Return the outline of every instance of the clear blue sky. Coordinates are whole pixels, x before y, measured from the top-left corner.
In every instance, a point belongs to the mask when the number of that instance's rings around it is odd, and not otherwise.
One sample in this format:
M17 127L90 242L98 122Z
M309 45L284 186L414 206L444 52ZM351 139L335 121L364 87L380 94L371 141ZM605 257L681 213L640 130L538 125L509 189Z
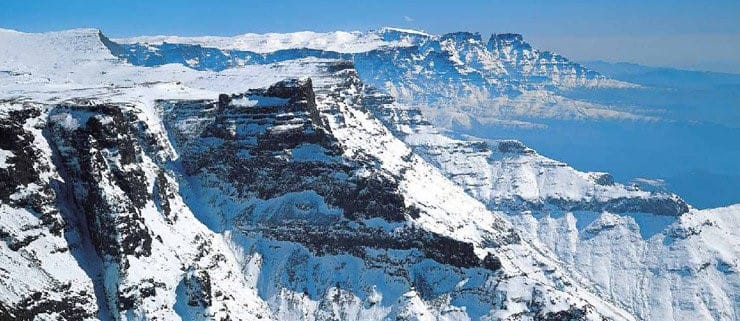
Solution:
M95 27L112 37L164 34L171 35L232 35L250 32L286 32L304 30L324 31L341 30L366 30L386 26L414 28L436 33L464 30L481 32L484 36L493 32L520 32L537 47L554 50L576 60L592 60L627 61L645 64L740 72L740 0L729 1L725 0L687 1L680 0L562 1L460 1L391 1L385 0L363 1L290 0L284 1L211 1L77 0L58 1L50 0L0 0L0 27L29 32L38 32L83 27Z

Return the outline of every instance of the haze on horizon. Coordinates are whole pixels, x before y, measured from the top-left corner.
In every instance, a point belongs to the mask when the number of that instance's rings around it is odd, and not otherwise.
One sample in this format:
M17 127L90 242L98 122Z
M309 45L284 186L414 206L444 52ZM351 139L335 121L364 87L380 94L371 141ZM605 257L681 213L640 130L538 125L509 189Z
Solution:
M421 30L437 34L458 31L480 32L485 38L492 33L512 32L521 34L537 48L555 51L577 61L597 60L720 72L740 73L740 0L720 0L706 2L679 0L636 1L530 1L526 3L475 0L462 3L446 1L399 1L381 0L369 2L340 3L326 0L302 1L293 0L279 1L172 1L115 0L99 1L6 0L0 3L0 27L27 32L41 32L86 27L98 28L111 38L144 35L218 35L225 36L248 33L287 32L309 30L321 32L340 30L368 30L386 26L393 26Z

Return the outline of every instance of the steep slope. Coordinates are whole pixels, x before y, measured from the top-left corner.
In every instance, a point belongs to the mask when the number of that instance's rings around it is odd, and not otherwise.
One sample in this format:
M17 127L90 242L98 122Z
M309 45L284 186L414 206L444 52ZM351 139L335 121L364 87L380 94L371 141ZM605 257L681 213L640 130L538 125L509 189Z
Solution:
M0 142L0 210L2 216L0 223L0 297L0 320L31 320L35 318L43 319L88 320L95 318L98 311L94 286L86 271L76 263L78 257L84 259L78 233L66 229L67 224L73 224L73 218L65 217L66 211L58 206L58 199L64 197L53 189L61 183L52 161L47 142L42 133L44 123L37 105L11 105L4 101L0 107L0 133L3 138Z
M503 214L488 211L399 140L363 107L364 86L347 62L310 59L216 72L200 72L180 67L142 68L119 62L103 51L107 40L94 29L35 35L2 31L3 68L16 68L1 77L3 95L16 98L3 101L2 131L19 138L3 144L1 211L3 271L1 319L229 320L282 319L328 320L401 319L427 318L447 320L487 319L526 320L632 320L630 315L586 291L535 243L521 239ZM23 56L26 46L41 47L31 57ZM275 80L310 76L312 80Z
M2 218L2 270L4 275L0 305L0 320L29 320L136 319L177 318L172 308L178 301L195 302L196 313L207 319L251 320L258 315L269 315L247 278L240 274L241 269L223 238L215 235L197 221L174 192L178 187L165 172L154 170L156 157L143 151L140 139L157 142L158 136L137 137L134 128L145 126L131 115L133 106L63 104L57 106L9 101L3 104L3 134L19 139L1 147L6 158L1 171L3 187ZM155 188L169 198L168 211L159 208L149 191ZM207 295L197 291L205 282L208 288ZM176 295L175 289L181 287L185 292ZM160 150L148 150L153 153L166 153ZM176 211L177 215L169 216L169 210Z
M504 210L524 237L537 239L548 247L566 266L594 282L593 290L613 300L644 320L733 320L737 317L738 304L734 298L740 284L737 232L740 213L737 206L701 211L693 209L677 196L671 193L642 191L635 187L618 184L607 173L582 173L564 164L541 156L518 141L494 141L458 140L443 135L425 119L419 109L395 102L392 98L375 90L369 90L366 106L420 155L442 170L446 176L493 210Z
M465 188L468 193L487 204L490 208L505 209L510 212L555 208L567 211L607 211L616 213L641 212L660 215L677 216L689 211L689 206L676 195L657 191L642 191L638 187L619 184L607 173L586 173L580 172L565 164L540 155L520 142L512 140L490 141L481 141L471 137L467 140L454 139L444 135L426 119L419 109L405 104L395 102L393 98L371 88L365 94L370 97L366 106L404 141L414 147L415 151L444 172L452 180Z
M186 301L191 313L207 319L235 319L249 320L269 313L259 300L251 280L244 276L236 259L223 238L214 234L197 221L177 194L178 186L163 166L168 157L167 142L146 130L147 125L137 118L136 106L91 103L54 106L49 115L50 139L59 158L60 167L66 188L71 188L72 202L83 216L93 245L102 262L101 281L105 286L105 299L114 317L124 319L174 319L183 313L176 307Z
M193 203L218 216L213 222L214 229L239 230L245 248L253 248L263 266L275 266L280 268L262 270L261 294L283 318L294 319L336 317L341 319L390 318L409 309L443 319L499 317L506 319L526 316L547 319L564 317L593 318L595 311L610 310L602 302L584 309L570 291L560 292L555 284L573 286L554 270L544 273L537 266L556 264L518 239L505 220L488 212L479 204L447 181L361 108L362 84L344 62L319 63L319 71L310 83L280 83L268 89L222 99L220 104L203 101L164 101L165 121L183 158L183 168L191 189L199 192ZM355 274L327 275L325 271L343 271L349 265ZM304 269L317 271L319 279L306 276ZM436 186L434 193L418 193L426 186ZM491 302L491 295L502 296L502 303ZM482 285L497 282L494 288ZM521 300L530 303L510 305ZM468 214L456 217L455 212Z
M655 120L652 116L640 116L594 104L566 99L556 94L561 88L597 86L630 86L628 84L611 81L555 54L537 51L515 34L493 35L485 44L477 33L457 33L439 36L385 28L380 33L385 41L403 40L408 46L379 45L368 51L326 52L326 47L310 46L305 50L287 41L276 53L262 53L250 63L261 63L294 57L329 55L333 58L353 59L362 80L395 96L402 103L393 103L391 98L375 92L366 93L366 106L417 152L490 209L503 210L528 237L541 240L568 265L594 281L594 290L615 300L644 319L705 319L728 320L735 318L739 304L733 298L738 282L737 265L737 251L714 251L715 243L727 249L737 248L732 237L738 214L735 207L719 210L723 223L710 223L700 228L689 222L714 212L695 211L674 194L646 191L616 183L606 173L581 173L562 163L546 158L517 142L509 141L488 142L452 139L440 134L427 120L447 128L474 123L530 126L533 118L579 119L584 118ZM706 243L688 237L687 241L671 242L676 235L725 234ZM205 46L235 49L226 38L220 43L200 43ZM230 68L228 65L193 66L193 68ZM181 44L169 44L171 52L179 52ZM683 285L669 287L666 280ZM672 260L655 260L667 256ZM161 63L178 61L163 59Z

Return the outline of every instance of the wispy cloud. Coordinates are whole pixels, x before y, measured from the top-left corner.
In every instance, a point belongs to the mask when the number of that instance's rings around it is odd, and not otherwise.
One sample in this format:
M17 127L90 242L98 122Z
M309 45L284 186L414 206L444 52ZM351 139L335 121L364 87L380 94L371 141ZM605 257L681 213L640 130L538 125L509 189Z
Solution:
M415 20L415 19L409 16L403 16L404 21L409 22L414 22Z
M656 187L663 187L667 186L665 180L661 179L653 179L645 178L637 177L639 178L634 178L632 181L636 183L642 183L648 185L650 185Z

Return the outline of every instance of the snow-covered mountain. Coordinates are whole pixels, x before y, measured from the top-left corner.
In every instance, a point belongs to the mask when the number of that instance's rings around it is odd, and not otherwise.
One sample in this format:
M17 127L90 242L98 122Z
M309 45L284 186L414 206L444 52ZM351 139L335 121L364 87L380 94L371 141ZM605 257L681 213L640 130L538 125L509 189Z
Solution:
M584 173L542 156L518 142L453 138L426 120L425 109L486 83L490 98L524 96L528 93L556 93L556 86L624 86L552 54L537 52L513 35L496 35L485 45L477 35L463 33L440 36L395 29L358 33L244 35L232 38L143 38L113 42L96 30L86 29L33 35L0 29L0 145L0 319L19 320L528 320L733 320L738 316L738 206L698 212L672 193L644 191L617 183L606 173ZM397 93L400 87L426 94L444 83L448 90L416 100Z
M592 291L608 298L644 320L734 320L737 316L738 304L734 298L740 286L738 271L738 205L718 209L698 211L674 194L656 191L644 191L637 187L618 184L608 173L583 173L557 161L542 156L517 141L483 141L472 138L461 140L444 136L426 120L418 109L395 102L388 97L381 99L388 103L372 107L373 113L420 155L438 168L450 179L492 210L505 212L517 230L547 246L567 268L592 282ZM374 96L385 97L376 92Z
M357 68L364 71L361 65L373 62L396 65L396 69L413 74L446 73L480 85L480 80L505 87L511 82L530 88L539 88L535 85L546 85L563 87L576 86L630 86L630 84L612 80L554 53L534 49L517 34L493 34L486 43L478 33L459 32L439 36L412 30L393 28L383 28L379 30L364 32L337 32L325 33L303 32L280 34L248 34L231 37L185 37L157 36L114 39L120 50L114 53L138 65L154 65L164 63L179 63L201 70L220 70L238 65L269 62L322 54L356 59ZM376 77L362 76L368 79L375 79L380 88L386 85L383 80L389 80L399 86L398 79L391 79L392 73L381 73L382 68L368 68L367 72ZM433 81L451 80L431 77Z
M352 60L360 76L366 84L389 91L398 100L420 106L440 124L448 120L468 126L474 121L482 123L511 122L512 118L524 116L562 119L601 118L650 120L651 117L568 99L557 94L557 90L575 87L636 87L631 84L610 79L554 53L534 49L517 34L493 34L487 42L477 33L460 32L442 35L432 35L417 31L393 28L384 28L376 31L347 33L343 32L325 33L302 32L287 34L244 35L232 37L141 37L115 40L120 44L110 43L111 51L135 65L148 66L177 63L199 70L217 70L252 64L261 64L308 57Z

